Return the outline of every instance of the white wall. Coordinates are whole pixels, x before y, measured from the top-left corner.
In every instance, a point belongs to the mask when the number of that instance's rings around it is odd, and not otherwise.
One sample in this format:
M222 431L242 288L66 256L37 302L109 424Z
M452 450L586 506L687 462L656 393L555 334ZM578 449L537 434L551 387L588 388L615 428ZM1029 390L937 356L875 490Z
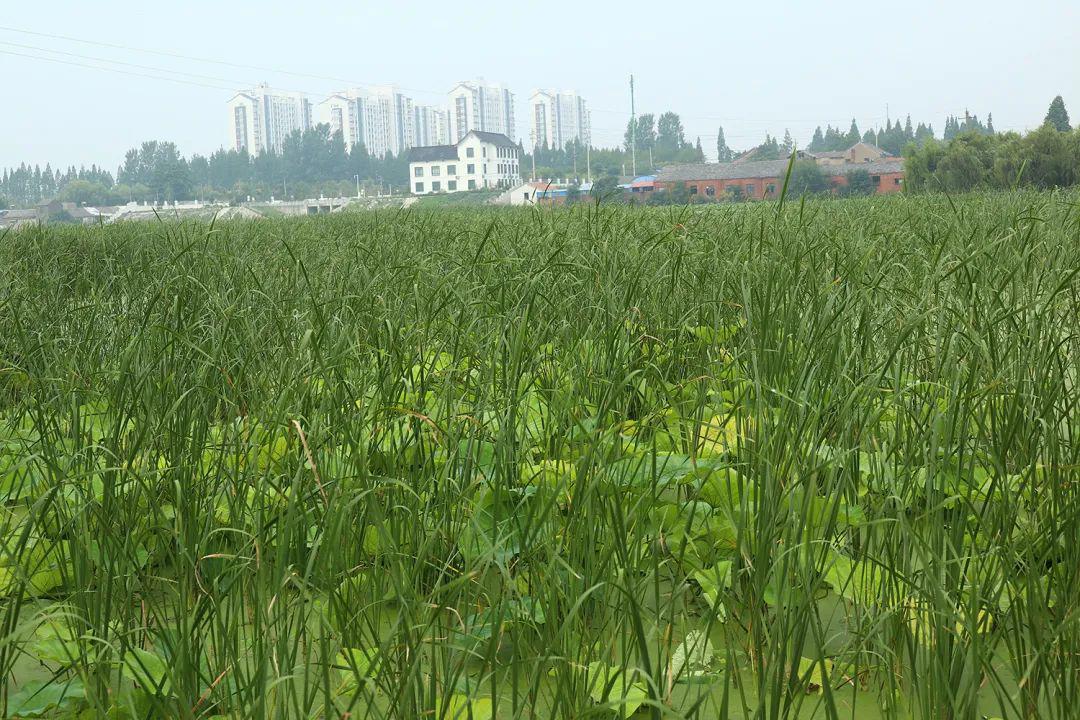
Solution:
M411 192L415 195L426 195L436 193L447 193L512 186L521 182L519 167L520 158L510 157L516 148L502 148L495 144L481 141L478 137L470 134L457 145L458 159L416 163L410 163L409 179ZM416 175L418 167L422 172L422 177ZM417 190L417 183L422 183L422 189ZM439 186L437 191L433 184L437 182ZM456 183L452 190L450 182Z

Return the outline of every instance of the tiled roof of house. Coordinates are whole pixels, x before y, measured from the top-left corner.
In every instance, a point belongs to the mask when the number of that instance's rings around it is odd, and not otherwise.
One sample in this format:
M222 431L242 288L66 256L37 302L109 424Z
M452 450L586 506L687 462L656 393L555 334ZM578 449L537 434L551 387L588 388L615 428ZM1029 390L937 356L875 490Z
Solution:
M863 142L859 142L849 148L848 153L861 146L875 152L881 153L884 156L891 157L891 153L884 150L875 144Z
M474 130L469 132L484 142L491 143L503 147L516 147L516 143L507 136L505 134Z
M662 168L657 178L657 182L689 182L714 180L769 179L783 178L787 174L788 160L748 162L739 164L731 163L713 163L674 165ZM845 175L856 170L863 170L873 174L883 174L903 172L903 160L883 160L878 162L864 163L854 163L823 167L823 173L830 176Z
M458 151L456 145L439 145L437 146L424 146L411 148L409 152L409 162L430 162L454 160L458 160Z
M789 160L773 160L771 161L752 161L741 163L706 163L675 165L661 168L657 178L657 182L684 182L702 180L722 180L768 178L776 178L786 173Z

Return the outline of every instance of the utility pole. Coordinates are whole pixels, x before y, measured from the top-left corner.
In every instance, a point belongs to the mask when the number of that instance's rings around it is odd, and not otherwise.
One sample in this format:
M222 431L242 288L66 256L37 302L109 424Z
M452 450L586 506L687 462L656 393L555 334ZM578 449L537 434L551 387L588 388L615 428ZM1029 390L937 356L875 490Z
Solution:
M630 79L631 117L631 137L632 171L633 176L637 177L636 154L636 114L634 90L634 78L631 74Z
M587 182L592 183L591 168L591 138L586 147L587 151L586 159L587 165Z

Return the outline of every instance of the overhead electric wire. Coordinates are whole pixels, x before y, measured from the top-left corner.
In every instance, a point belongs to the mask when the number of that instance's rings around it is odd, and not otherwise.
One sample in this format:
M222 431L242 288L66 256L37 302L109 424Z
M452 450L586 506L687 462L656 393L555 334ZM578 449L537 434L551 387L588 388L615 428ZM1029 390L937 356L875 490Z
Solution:
M42 47L9 42L0 40L0 45L19 48L25 50L30 50L103 63L118 65L156 72L179 75L195 78L244 86L250 83L246 81L240 81L233 78L226 78L205 75L166 68L145 65L123 61L69 52ZM286 90L288 92L296 92L298 91Z
M0 54L10 55L29 59L66 65L151 79L160 80L213 89L231 91L236 91L233 87L220 86L212 85L208 83L178 78L107 67L102 67L74 61L39 56L7 50L0 49Z
M36 31L0 25L2 31L129 52L142 53L188 61L326 81L348 85L392 85L408 92L436 95L444 95L445 91L398 86L394 83L363 81L313 73L300 72L166 51L106 42L66 35ZM156 72L228 83L229 88L163 76L88 65L81 63L0 50L4 54L98 70L235 92L254 85L249 81L242 81L79 54L3 41L0 44L102 63L118 65ZM711 115L687 115L680 113L680 118L685 121L767 125L771 127L814 125L821 125L822 120L775 120L742 118ZM628 116L630 111L590 107L590 112ZM323 92L278 88L283 91L317 96ZM757 137L749 134L732 135L727 138L734 139ZM880 124L881 116L868 118L874 124ZM951 111L944 114L960 117L963 113ZM836 120L841 127L847 120ZM623 132L613 128L611 132Z
M150 49L92 40L65 35L40 32L0 25L0 31L4 31L64 41L97 46L122 51L143 53L184 60L277 74L321 80L349 85L386 85L394 83L364 81L317 74L300 72L217 59L200 57L167 51ZM417 93L445 94L445 92L398 86L402 89Z

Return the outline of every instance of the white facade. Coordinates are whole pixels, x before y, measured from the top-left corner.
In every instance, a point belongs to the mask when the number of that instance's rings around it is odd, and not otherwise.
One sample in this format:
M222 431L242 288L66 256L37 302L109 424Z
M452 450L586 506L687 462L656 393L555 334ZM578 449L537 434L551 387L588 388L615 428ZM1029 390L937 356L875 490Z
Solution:
M332 132L342 132L346 147L351 150L355 144L362 143L371 155L382 157L388 153L397 155L416 145L414 134L414 108L412 100L392 86L372 86L352 89L337 93L320 103L318 113L320 122L329 123Z
M567 143L576 140L587 146L591 141L591 120L584 99L574 92L561 92L550 90L535 90L530 99L531 142L533 147L546 146L551 149L564 149Z
M414 195L461 192L471 190L513 187L521 182L519 166L520 158L517 146L506 135L471 131L456 144L415 149L410 166L410 189Z
M450 140L456 142L472 130L504 134L511 140L516 140L516 130L514 110L514 94L501 85L488 85L481 81L476 82L461 82L449 92L449 108Z
M312 105L303 94L276 92L263 84L254 89L235 95L228 103L231 145L237 150L245 149L253 156L269 151L281 153L285 138L296 131L304 131L312 127Z
M444 109L431 106L415 105L413 115L414 147L445 145L450 143L449 121L447 111Z

